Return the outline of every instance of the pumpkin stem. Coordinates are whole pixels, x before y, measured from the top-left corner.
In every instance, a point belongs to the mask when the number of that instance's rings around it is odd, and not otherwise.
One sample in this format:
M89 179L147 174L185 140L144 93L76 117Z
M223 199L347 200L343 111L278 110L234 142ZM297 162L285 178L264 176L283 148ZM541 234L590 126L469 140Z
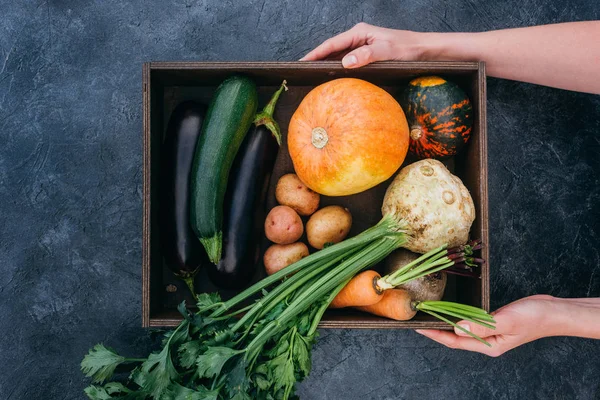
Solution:
M270 131L277 141L277 142L281 147L282 138L279 125L273 118L273 116L276 104L283 90L287 91L286 80L283 81L279 89L274 93L272 97L268 103L260 113L258 113L253 121L256 127L263 125Z
M420 139L422 135L422 131L420 127L412 127L410 133L410 138L413 140L418 140Z
M326 145L328 141L328 137L327 133L325 129L321 127L317 127L312 130L312 134L311 141L314 146L319 149L322 149Z

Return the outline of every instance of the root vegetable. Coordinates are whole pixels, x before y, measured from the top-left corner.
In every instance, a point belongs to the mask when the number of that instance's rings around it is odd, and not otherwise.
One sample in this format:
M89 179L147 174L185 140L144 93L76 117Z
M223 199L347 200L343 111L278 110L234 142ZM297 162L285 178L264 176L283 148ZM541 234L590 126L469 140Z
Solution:
M398 289L403 289L408 291L413 299L417 301L428 301L441 300L446 286L447 278L446 270L444 270L418 278L397 286ZM385 269L387 273L393 273L404 266L418 258L419 255L404 249L399 249L390 254L386 260Z
M329 243L333 244L341 242L348 234L352 225L352 217L348 209L338 206L327 206L313 214L307 223L306 229L308 242L311 246L317 249L322 249L325 245Z
M264 264L267 275L271 275L309 255L308 247L303 242L297 242L295 243L282 245L278 244L271 245L265 252L263 259Z
M290 244L295 242L302 236L304 228L300 216L291 208L287 206L276 206L268 214L265 221L265 236L271 241L278 244Z
M381 301L371 305L358 307L359 310L383 317L398 320L411 320L417 313L416 309L413 309L411 296L408 291L400 289L392 289L384 292Z
M408 263L398 265L391 274L381 277L376 271L368 270L358 274L343 288L330 304L330 308L339 308L353 306L366 306L376 303L383 298L384 292L397 287L408 291L414 301L440 300L443 295L446 279L443 270L454 266L458 263L476 264L482 260L471 257L474 250L481 248L480 241L473 241L466 245L447 250L445 246L439 248L420 256ZM435 277L443 273L443 277ZM398 257L405 258L401 253Z
M394 215L406 222L411 235L407 239L407 243L402 246L416 253L425 253L446 243L451 247L463 244L467 241L470 228L475 218L475 211L474 204L469 192L459 178L451 174L443 164L436 160L427 159L413 163L402 169L387 189L382 208L382 213Z
M442 314L457 318L461 320L467 320L491 329L495 329L495 321L492 316L485 311L479 308L452 302L440 301L416 301L407 290L400 289L392 289L386 291L379 302L369 306L355 307L359 310L383 317L401 321L410 320L420 311L427 313L457 328L486 345L492 347L488 342L446 318Z
M330 304L328 308L342 308L350 306L367 306L376 303L380 301L384 292L376 287L376 283L381 277L376 271L368 270L357 274L338 294Z
M436 273L430 274L397 286L398 289L403 289L409 292L412 298L416 301L437 301L443 298L447 280L447 275L445 271L441 271Z
M300 216L310 216L318 209L320 201L320 195L309 188L300 180L296 174L286 174L281 177L277 183L275 195L279 204L288 206L295 210Z

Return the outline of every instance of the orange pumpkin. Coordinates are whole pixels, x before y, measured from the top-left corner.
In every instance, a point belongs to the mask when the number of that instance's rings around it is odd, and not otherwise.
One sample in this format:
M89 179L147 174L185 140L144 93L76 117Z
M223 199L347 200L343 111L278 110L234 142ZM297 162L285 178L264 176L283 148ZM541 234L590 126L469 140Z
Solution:
M351 78L342 78L327 82L315 88L306 95L291 119L288 131L288 148L297 176L313 191L330 196L342 196L362 192L390 178L401 165L407 153L409 142L409 129L403 110L395 99L383 89L363 80Z

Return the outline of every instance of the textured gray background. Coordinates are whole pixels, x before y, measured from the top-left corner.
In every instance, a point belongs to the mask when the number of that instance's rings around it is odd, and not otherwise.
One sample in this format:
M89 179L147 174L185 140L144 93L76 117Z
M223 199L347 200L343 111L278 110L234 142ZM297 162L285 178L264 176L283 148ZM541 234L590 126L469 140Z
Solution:
M0 376L0 399L80 399L87 381L79 371L79 362L90 346L102 340L124 353L139 356L147 353L153 340L140 326L141 236L141 63L150 60L295 60L324 39L361 21L390 27L434 31L473 31L566 21L600 18L597 0L544 2L540 0L480 1L471 0L365 1L331 1L324 5L304 0L221 1L18 1L0 0ZM559 296L600 296L600 96L579 94L518 83L488 79L490 193L492 254L492 304L494 308L529 294L547 293ZM314 371L298 392L305 399L439 399L443 398L496 399L600 399L600 341L565 338L545 339L522 347L497 359L444 348L410 331L339 331L323 331L314 353Z

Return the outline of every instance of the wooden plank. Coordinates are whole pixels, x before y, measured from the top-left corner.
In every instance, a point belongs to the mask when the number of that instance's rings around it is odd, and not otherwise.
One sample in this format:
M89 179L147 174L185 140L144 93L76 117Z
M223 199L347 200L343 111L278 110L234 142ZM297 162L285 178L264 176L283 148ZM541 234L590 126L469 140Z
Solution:
M482 256L486 263L481 268L482 296L482 303L481 307L488 312L490 311L490 253L489 224L488 182L488 168L487 123L487 89L485 67L485 62L480 62L477 78L478 84L478 103L479 117L477 122L479 131L479 162L480 168L479 172L480 178L480 184L479 188L480 196L479 214L481 219L481 238L485 244L482 250Z
M151 85L150 74L150 63L144 63L142 72L143 98L142 104L143 106L143 215L142 238L142 327L150 327L150 222L150 169L151 161L150 148L151 144L150 119L151 115L150 106Z

